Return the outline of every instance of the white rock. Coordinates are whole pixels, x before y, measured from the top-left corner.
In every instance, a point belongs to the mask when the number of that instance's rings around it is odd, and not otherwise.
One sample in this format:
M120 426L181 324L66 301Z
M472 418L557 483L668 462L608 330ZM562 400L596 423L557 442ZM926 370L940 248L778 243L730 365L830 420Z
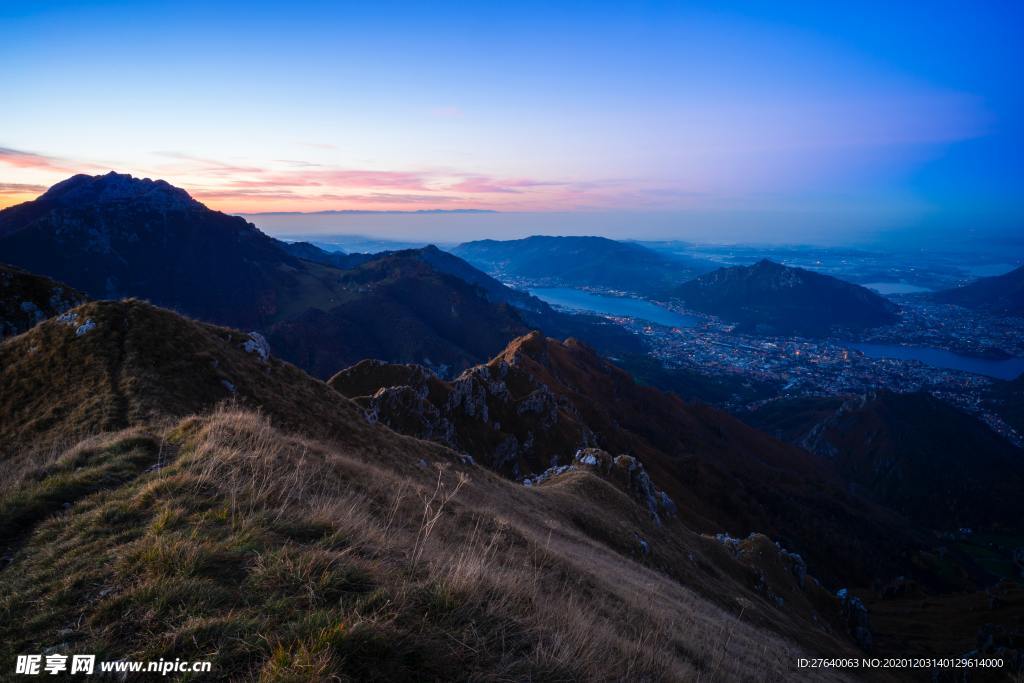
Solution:
M266 362L269 358L270 354L270 346L264 336L254 331L249 333L248 338L243 347L245 351L258 354L261 359Z

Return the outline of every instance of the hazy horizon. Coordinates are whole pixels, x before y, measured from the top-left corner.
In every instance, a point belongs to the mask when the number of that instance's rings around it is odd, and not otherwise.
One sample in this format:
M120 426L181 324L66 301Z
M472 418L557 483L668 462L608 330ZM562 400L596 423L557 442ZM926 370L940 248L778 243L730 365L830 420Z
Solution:
M954 251L969 249L974 253L989 253L1014 260L1024 258L1024 237L1014 230L983 229L964 230L955 225L943 229L893 226L872 229L866 225L852 223L839 230L834 223L824 227L820 217L812 215L791 217L785 230L766 229L764 215L697 215L693 213L517 212L452 213L442 212L359 212L346 213L291 213L239 214L272 236L288 239L297 237L363 236L385 241L451 244L483 239L509 240L538 235L569 236L593 235L622 240L647 241L676 241L712 245L797 245L905 250Z

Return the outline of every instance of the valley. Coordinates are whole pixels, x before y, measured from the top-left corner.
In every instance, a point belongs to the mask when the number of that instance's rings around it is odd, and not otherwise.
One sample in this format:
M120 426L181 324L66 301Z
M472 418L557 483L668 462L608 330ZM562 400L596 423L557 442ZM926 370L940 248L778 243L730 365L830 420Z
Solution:
M0 582L11 597L7 614L44 603L31 628L0 627L6 641L32 649L52 640L164 656L195 653L189 642L211 643L222 669L283 681L306 672L357 671L371 679L408 678L460 664L522 678L593 678L596 666L655 680L691 678L715 665L716 645L688 637L669 612L706 632L726 623L762 653L721 669L725 677L787 676L800 653L965 653L997 623L1002 629L978 652L1012 654L1024 598L1015 587L1021 570L1019 393L1013 364L1018 320L910 295L883 296L835 278L766 261L706 271L677 285L669 262L610 240L528 241L531 269L560 260L568 244L583 262L610 263L627 253L624 269L563 282L557 274L500 280L509 264L488 274L438 247L351 254L275 239L240 219L216 213L166 183L112 174L73 177L36 201L0 212L0 250L19 265L1 271L0 462L10 483L0 490ZM912 624L980 600L998 594L983 616L918 639ZM124 630L116 610L146 610L148 595L167 608L135 617L157 638L147 646ZM880 344L914 338L971 352L890 359L908 347ZM50 576L41 561L87 541L102 567L71 553ZM621 642L608 635L609 615L638 599ZM545 649L572 628L600 649ZM609 284L652 268L657 282L628 293ZM88 628L67 628L67 602L83 599ZM440 655L435 642L454 632L465 645ZM278 635L270 650L256 635L267 626ZM222 260L188 256L213 248ZM653 590L667 603L644 608ZM532 574L514 570L528 556ZM435 524L445 538L427 542ZM839 300L843 310L819 312Z
M717 386L706 392L698 385L687 397L706 400L733 410L751 410L777 399L855 394L884 389L900 393L925 391L971 413L1016 445L1024 445L1024 436L1010 425L989 399L993 388L1024 373L1024 318L976 311L932 300L931 296L905 295L903 286L890 295L900 312L893 323L815 337L755 334L719 317L693 310L674 298L635 298L616 290L600 288L542 287L520 277L509 281L564 310L604 315L642 339L649 355L669 371L682 370L715 379L728 378L737 391L724 395ZM841 253L846 270L855 269L856 254ZM654 375L647 380L673 389L673 381ZM818 264L828 252L812 252ZM745 258L752 258L752 248L741 250ZM868 258L862 268L876 268Z

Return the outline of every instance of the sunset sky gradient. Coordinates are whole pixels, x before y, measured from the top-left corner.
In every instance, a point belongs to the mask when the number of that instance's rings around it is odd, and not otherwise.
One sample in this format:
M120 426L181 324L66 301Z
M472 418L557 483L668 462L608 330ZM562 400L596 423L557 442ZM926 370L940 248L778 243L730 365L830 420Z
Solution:
M845 231L991 225L1004 231L1019 228L1024 211L1024 113L1019 70L1024 61L1024 5L1015 2L945 3L584 3L535 4L335 3L57 2L0 3L0 207L26 201L71 173L117 171L169 180L213 207L229 212L359 210L487 209L528 214L633 215L636 236L687 236L688 227L743 224L769 231L804 222Z

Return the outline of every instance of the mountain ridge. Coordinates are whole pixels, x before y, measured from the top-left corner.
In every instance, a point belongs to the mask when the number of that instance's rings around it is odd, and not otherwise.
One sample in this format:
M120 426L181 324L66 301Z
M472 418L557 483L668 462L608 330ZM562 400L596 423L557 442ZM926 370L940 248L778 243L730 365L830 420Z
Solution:
M931 293L928 297L935 301L960 305L965 307L1024 317L1024 265L1009 272L1002 275L980 278L961 287Z
M898 307L881 296L865 288L830 276L799 268L789 267L764 259L751 266L736 266L721 268L684 284L672 293L689 309L715 315L739 325L740 329L778 334L801 334L814 336L827 334L835 328L862 329L891 323L897 320Z
M364 362L337 374L328 383L359 403L373 418L412 436L431 439L466 453L511 477L533 479L551 469L573 464L576 451L589 448L635 457L675 504L687 525L697 530L745 535L753 531L765 533L804 555L820 577L827 580L840 574L865 576L883 565L896 572L898 552L869 550L882 537L899 538L904 547L914 547L913 533L883 512L849 498L827 466L812 455L772 439L720 411L636 384L628 375L573 338L561 342L533 333L518 339L484 365L471 368L447 383L414 367ZM840 536L845 539L841 547L833 544Z
M743 416L751 424L799 445L833 464L850 485L921 524L946 533L961 528L1011 527L1019 522L1017 493L1024 485L1024 453L977 419L925 393L898 394L882 391L849 398L778 400Z
M602 320L575 318L554 312L548 305L504 287L456 258L438 252L408 251L370 255L329 253L309 243L289 244L273 239L242 218L212 211L166 182L112 173L101 176L76 175L56 185L37 199L0 211L0 251L14 264L68 283L95 298L139 297L210 322L261 331L285 357L324 378L366 356L401 362L416 361L455 372L489 357L532 325L550 327L552 332L590 335L601 348L636 353L643 349L637 339ZM526 322L511 304L522 306L529 318Z
M449 677L456 667L476 677L500 671L516 679L630 677L675 681L711 667L737 677L770 670L780 676L792 667L793 652L857 652L845 631L842 602L806 575L799 560L758 534L742 541L752 553L736 553L720 540L690 532L669 516L657 523L609 475L585 466L536 489L510 482L442 447L370 423L343 395L276 358L251 334L189 320L140 301L87 303L0 344L3 443L18 449L0 452L0 468L13 476L0 481L0 588L8 598L0 608L0 656L59 642L72 651L117 652L135 659L204 659L214 661L213 678L257 677L284 680L349 676L362 680ZM33 425L11 406L50 406ZM700 636L732 623L729 643ZM574 636L581 641L552 652L549 643ZM34 606L30 619L6 618ZM422 524L424 500L432 517L428 528ZM715 664L732 647L735 662ZM652 602L635 599L653 590L660 597ZM521 344L509 353L535 353ZM733 619L738 603L746 617ZM84 396L92 408L80 413Z
M699 260L672 256L652 250L641 245L594 236L565 236L561 237L537 235L518 240L485 240L463 243L452 249L453 253L499 279L524 279L537 286L593 287L631 292L643 296L659 296L693 276L711 269L710 264Z

